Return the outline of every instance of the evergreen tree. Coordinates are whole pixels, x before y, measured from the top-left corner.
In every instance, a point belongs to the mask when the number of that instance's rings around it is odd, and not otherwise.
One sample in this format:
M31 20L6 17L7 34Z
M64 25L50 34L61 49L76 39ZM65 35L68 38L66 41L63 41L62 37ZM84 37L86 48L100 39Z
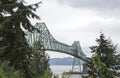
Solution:
M116 50L116 46L113 45L110 39L106 39L103 33L101 33L100 36L99 40L98 38L96 39L97 45L90 47L92 53L97 53L98 55L98 56L103 63L109 68L113 68L117 63L115 57L116 53L117 54Z
M49 57L45 54L45 50L41 45L39 41L36 42L34 42L33 51L33 53L30 66L31 71L33 75L33 78L36 78L44 76L45 73L46 75L46 70L49 75L50 73L49 64L48 63ZM49 78L50 78L50 77L49 76Z
M88 75L82 78L98 78L96 77L101 78L115 78L115 73L108 68L100 59L97 53L96 53L92 55L92 57L88 63L87 62L88 68Z
M99 40L98 38L96 39L97 45L90 47L91 51L93 54L91 58L90 59L87 64L88 66L88 76L84 77L87 78L97 78L95 77L104 78L115 78L116 72L112 70L115 70L113 69L117 64L118 63L115 57L116 52L117 54L116 50L116 46L113 45L110 39L106 39L103 33L101 33L100 36Z
M17 71L18 69L21 70L23 73L24 71L25 78L31 78L31 75L29 71L30 71L29 69L30 59L32 55L32 51L27 42L25 36L25 31L24 33L23 29L28 31L31 32L36 29L34 27L31 23L29 19L29 18L33 18L40 19L38 18L40 17L33 13L35 12L38 7L41 2L31 5L25 5L25 2L22 0L0 0L0 64L1 64L6 60L10 61L9 64L9 66L13 66Z

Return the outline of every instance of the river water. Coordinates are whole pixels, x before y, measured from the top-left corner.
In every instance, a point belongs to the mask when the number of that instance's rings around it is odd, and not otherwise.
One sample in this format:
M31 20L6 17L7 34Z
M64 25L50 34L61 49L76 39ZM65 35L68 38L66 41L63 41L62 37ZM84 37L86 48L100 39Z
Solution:
M61 74L64 72L70 72L68 71L72 70L72 66L65 66L57 65L54 65L50 66L50 67L52 71L54 75L55 74L59 75L60 78L61 78ZM81 75L73 75L69 78L82 78Z
M51 67L50 65L51 71L52 69L53 74L59 75L59 78L61 78L61 74L64 72L70 72L68 71L72 70L72 66L68 66L60 65L52 65ZM69 78L82 78L81 75L73 75ZM116 78L120 78L120 77L116 77ZM117 71L120 72L120 70Z

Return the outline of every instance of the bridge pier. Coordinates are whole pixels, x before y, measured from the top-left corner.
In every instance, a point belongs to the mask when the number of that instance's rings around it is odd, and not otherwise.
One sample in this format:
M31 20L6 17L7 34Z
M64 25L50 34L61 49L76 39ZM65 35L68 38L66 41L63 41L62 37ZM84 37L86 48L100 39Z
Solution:
M81 64L80 59L79 59L75 57L73 59L72 72L82 72Z
M81 61L81 60L75 57L73 59L72 72L70 73L75 74L86 74L87 72L87 66L85 62L82 66Z

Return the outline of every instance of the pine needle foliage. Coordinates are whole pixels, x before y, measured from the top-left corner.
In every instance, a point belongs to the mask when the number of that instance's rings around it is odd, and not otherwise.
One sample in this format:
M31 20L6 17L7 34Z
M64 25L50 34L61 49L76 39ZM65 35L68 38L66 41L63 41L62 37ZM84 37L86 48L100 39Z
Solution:
M108 39L107 40L102 32L99 37L99 38L96 39L97 45L90 47L91 51L93 54L91 58L90 59L87 64L88 66L88 76L83 77L86 78L98 78L96 77L101 78L115 78L116 74L116 71L114 71L114 68L117 64L118 63L116 59L115 58L116 53L117 55L116 46L117 45L113 45L112 40L111 42L110 38Z
M32 77L30 71L29 67L30 61L31 55L32 57L32 52L31 48L28 43L25 37L25 31L27 31L31 32L35 30L37 30L31 23L29 19L31 18L40 19L39 16L38 16L34 13L39 6L39 4L42 2L35 3L37 4L28 5L23 1L25 0L0 0L0 64L7 60L9 61L9 66L13 66L16 70L20 70L24 73L25 77L26 78L30 78Z

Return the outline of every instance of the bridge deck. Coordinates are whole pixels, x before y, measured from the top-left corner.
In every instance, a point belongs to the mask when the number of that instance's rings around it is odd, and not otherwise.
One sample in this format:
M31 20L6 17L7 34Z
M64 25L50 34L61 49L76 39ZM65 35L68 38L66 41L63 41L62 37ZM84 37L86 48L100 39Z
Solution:
M27 39L27 40L30 45L30 46L34 46L35 44L36 43L41 45L45 50L54 51L55 51L68 54L80 59L86 61L87 57L86 56L83 52L80 45L79 41L73 41L75 42L71 45L68 45L64 43L62 43L56 40L49 31L45 23L41 22L40 23L36 23L35 28L36 28L40 31L39 32L35 31L31 33L32 32L26 32L27 36L26 35Z
M65 74L88 74L85 72L65 72Z

